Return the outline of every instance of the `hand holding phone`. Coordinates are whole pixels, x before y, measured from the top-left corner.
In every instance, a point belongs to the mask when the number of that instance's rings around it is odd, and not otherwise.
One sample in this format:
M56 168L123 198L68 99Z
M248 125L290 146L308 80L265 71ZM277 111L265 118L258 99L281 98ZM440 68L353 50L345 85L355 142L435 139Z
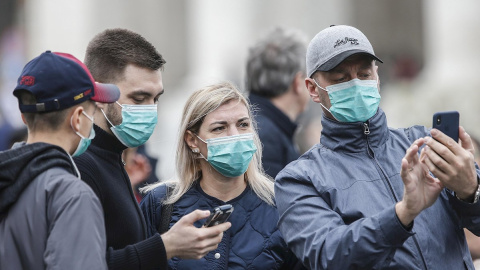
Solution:
M227 204L217 207L212 211L210 215L206 220L203 226L205 227L209 227L217 225L226 222L233 211L234 210L233 206L229 204Z
M444 112L438 112L434 114L432 127L437 129L441 131L445 134L450 137L456 142L458 142L459 138L459 112L457 111L446 111Z

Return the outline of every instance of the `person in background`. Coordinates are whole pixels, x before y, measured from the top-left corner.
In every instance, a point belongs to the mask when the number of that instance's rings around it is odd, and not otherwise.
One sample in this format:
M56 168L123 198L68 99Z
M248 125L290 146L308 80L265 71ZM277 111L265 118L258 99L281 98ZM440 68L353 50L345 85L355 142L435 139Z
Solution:
M290 162L299 158L298 148L294 142L294 135L297 128L296 121L302 112L306 110L309 100L309 95L304 83L305 73L305 58L307 43L305 38L298 32L281 28L276 28L250 49L247 60L246 75L246 86L249 93L249 100L255 110L255 120L257 124L259 136L264 148L262 161L265 172L273 178Z
M124 167L129 177L131 184L135 197L139 204L142 198L140 191L138 193L138 186L146 182L152 173L152 168L148 159L145 155L138 153L137 148L128 148L123 151L122 158L124 161L125 165Z
M95 119L94 131L97 135L87 151L75 159L84 181L90 186L100 199L104 210L107 241L107 262L109 269L139 269L166 268L167 259L176 256L186 258L198 258L215 248L221 239L223 231L229 228L229 224L224 224L210 228L195 228L192 223L209 215L209 211L195 211L162 235L158 234L147 236L146 224L133 192L129 177L124 167L125 163L122 159L122 152L128 147L137 147L145 143L152 134L157 122L157 101L164 91L161 72L165 61L152 44L137 33L124 29L107 29L94 37L89 43L86 51L85 62L96 81L117 84L120 90L120 97L115 104L96 103L100 110L100 116Z
M260 158L262 150L258 136L253 126L249 103L231 83L218 83L198 90L190 96L184 108L178 139L176 162L176 172L179 180L163 183L158 183L147 188L148 192L140 204L145 217L150 235L155 234L165 221L169 227L176 225L183 216L196 209L212 209L229 203L235 208L229 219L232 227L224 233L223 238L217 249L213 250L200 260L183 260L179 258L173 258L168 262L171 269L293 269L298 261L288 249L277 227L278 216L273 197L273 182L263 172ZM172 207L170 215L164 215L166 207ZM194 224L200 228L203 224L201 220Z
M28 129L27 141L15 144L11 150L0 152L0 269L106 269L105 252L106 240L103 213L100 202L90 187L80 180L81 176L71 156L78 156L86 150L94 136L93 123L96 112L95 102L111 103L117 100L120 94L117 86L96 83L84 64L70 54L46 52L32 60L24 67L13 93L18 99L19 107Z
M394 129L388 127L385 113L379 106L380 99L377 61L381 62L367 38L361 31L351 26L339 25L329 27L319 32L309 44L306 57L307 75L305 82L313 101L320 104L323 109L321 141L295 161L286 166L275 178L275 196L280 216L279 225L288 245L302 262L310 269L474 269L463 231L464 227L480 235L480 198L479 172L474 164L474 149L470 137L461 126L458 134L462 143L457 143L437 129L430 130L422 126Z

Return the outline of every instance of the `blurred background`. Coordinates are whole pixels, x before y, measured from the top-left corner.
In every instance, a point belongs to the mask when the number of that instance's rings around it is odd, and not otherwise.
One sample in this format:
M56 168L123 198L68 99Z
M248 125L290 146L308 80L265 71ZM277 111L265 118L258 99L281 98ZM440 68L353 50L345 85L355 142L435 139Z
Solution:
M480 136L479 113L480 77L478 73L480 34L480 0L451 1L447 0L299 0L295 1L277 0L169 0L0 0L0 129L1 149L8 148L12 141L19 140L25 135L16 100L11 93L22 68L30 60L46 50L68 52L83 60L86 45L93 36L107 28L126 28L138 32L155 45L167 61L163 74L165 91L159 102L159 121L154 134L145 147L151 156L159 159L155 172L161 180L174 177L174 160L178 126L184 103L191 92L209 84L225 80L235 83L240 89L244 89L245 62L249 47L274 27L279 26L304 32L309 41L318 32L332 24L345 24L354 26L364 32L371 42L376 53L385 63L379 65L382 100L380 106L385 110L390 127L404 127L418 124L431 127L433 112L457 109L460 113L460 123L475 137ZM321 108L318 104L312 104L299 121L301 125L296 139L302 153L319 141Z

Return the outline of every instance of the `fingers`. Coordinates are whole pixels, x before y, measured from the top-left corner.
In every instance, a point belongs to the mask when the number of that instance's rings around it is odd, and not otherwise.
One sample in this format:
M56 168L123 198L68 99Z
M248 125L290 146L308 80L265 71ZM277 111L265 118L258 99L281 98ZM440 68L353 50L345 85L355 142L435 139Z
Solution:
M451 152L455 154L461 149L460 145L451 138L439 130L437 129L433 129L430 131L432 136L435 140L427 140L426 142L429 147L436 149L438 149L440 145L442 145L446 147ZM446 149L443 152L447 153ZM463 133L461 132L460 132L460 128L458 133Z
M178 222L179 223L183 223L192 224L201 219L207 218L210 214L210 211L206 210L198 210L198 209L182 217Z
M425 138L425 157L422 158L422 162L427 165L428 169L438 178L443 179L448 176L455 177L455 174L465 166L465 164L469 164L473 157L474 150L472 141L469 135L465 131L463 127L459 127L459 135L461 139L461 145L455 142L455 141L436 129L432 129L431 134L437 140L434 140L428 137Z
M424 140L425 139L421 138L414 141L414 142L407 150L405 155L401 163L401 177L405 185L408 185L411 181L410 173L419 173L418 169L414 170L418 167L419 162L418 151L420 146L424 145Z
M475 151L473 142L470 136L465 130L462 125L459 128L459 136L461 147L468 151L473 155L475 154Z
M406 158L403 158L401 164L401 178L403 179L404 183L406 183L408 174L410 171L409 164Z
M428 169L431 172L438 178L443 179L445 178L448 172L449 168L448 164L445 160L444 158L443 158L429 146L428 141L427 144L422 151L422 156L421 161Z
M208 237L212 237L216 235L218 235L229 229L231 227L231 223L230 222L226 222L224 223L210 227L205 228L206 236Z

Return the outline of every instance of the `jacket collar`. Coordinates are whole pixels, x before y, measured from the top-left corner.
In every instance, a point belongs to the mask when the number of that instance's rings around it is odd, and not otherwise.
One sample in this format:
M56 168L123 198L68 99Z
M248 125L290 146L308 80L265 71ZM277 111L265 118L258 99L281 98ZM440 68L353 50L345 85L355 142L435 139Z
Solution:
M94 139L92 141L92 145L94 145L102 149L117 153L120 153L127 148L127 147L120 142L115 136L108 133L98 126L94 125L95 134L96 134Z
M385 113L379 108L376 114L364 123L360 122L348 123L340 122L328 118L323 115L322 118L322 129L320 143L326 147L334 151L359 152L365 151L367 144L371 147L375 148L385 143L388 138L388 127ZM369 133L368 135L365 134L366 127L368 127Z
M249 96L250 103L255 106L256 104L259 108L259 110L256 114L265 116L273 122L280 128L280 130L290 138L292 138L298 125L291 121L289 117L279 109L268 99L252 93Z

